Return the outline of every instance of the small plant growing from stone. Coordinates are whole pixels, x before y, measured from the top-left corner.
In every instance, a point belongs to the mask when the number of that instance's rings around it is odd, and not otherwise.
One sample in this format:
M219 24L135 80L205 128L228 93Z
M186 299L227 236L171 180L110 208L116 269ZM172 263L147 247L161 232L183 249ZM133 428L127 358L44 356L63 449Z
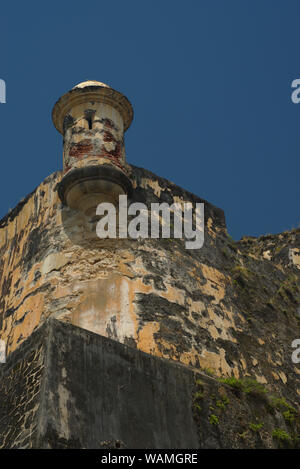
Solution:
M217 399L216 402L216 407L220 408L221 410L225 410L227 405L229 404L229 400L227 396L225 395L224 397L223 395L221 399Z
M256 433L257 433L262 429L263 425L262 423L250 423L249 426L250 430L251 430Z
M193 405L194 409L198 412L201 412L202 410L202 406L201 408L200 401L204 398L204 394L201 389L202 389L203 383L200 381L202 380L196 380L196 385L200 387L200 390L196 391L193 396Z
M297 414L297 410L286 401L285 398L281 397L271 396L269 402L270 407L279 410L282 414L285 420L290 424L292 424L295 420L295 418Z
M212 377L215 376L215 371L213 369L209 368L204 368L203 371L204 373Z
M270 398L270 404L275 408L278 410L283 411L283 410L288 411L289 411L292 413L296 414L296 409L287 402L285 398L282 397L272 396Z
M193 406L195 407L193 408L199 412L203 411L202 410L202 408L198 402L194 402Z
M194 395L194 400L198 400L203 399L204 395L203 392L199 391L197 391Z
M291 442L292 440L291 436L284 430L280 428L277 428L273 430L272 435L273 438L276 439L281 442Z
M286 421L291 424L294 422L295 418L295 414L289 410L285 411L282 414Z
M222 383L226 384L235 389L246 394L253 395L262 395L266 394L267 391L263 385L259 383L255 380L251 378L248 378L238 379L234 377L229 377L231 378L222 378L218 380Z
M215 414L211 414L209 418L209 423L212 425L219 425L219 419Z

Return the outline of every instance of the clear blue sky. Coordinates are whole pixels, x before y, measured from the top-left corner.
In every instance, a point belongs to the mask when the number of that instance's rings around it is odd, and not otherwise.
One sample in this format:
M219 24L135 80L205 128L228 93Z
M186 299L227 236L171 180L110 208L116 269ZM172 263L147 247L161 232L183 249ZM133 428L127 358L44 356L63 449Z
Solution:
M0 104L1 153L0 218L48 175L62 167L62 139L51 123L51 110L58 97L79 82L88 79L103 81L125 94L134 105L135 120L126 135L127 159L129 163L149 169L224 209L230 234L237 240L243 235L258 235L278 232L300 226L300 106L291 102L291 81L300 77L300 2L296 0L162 0L92 1L82 2L61 0L48 2L2 2L0 15L1 27L0 77L7 83L7 104Z

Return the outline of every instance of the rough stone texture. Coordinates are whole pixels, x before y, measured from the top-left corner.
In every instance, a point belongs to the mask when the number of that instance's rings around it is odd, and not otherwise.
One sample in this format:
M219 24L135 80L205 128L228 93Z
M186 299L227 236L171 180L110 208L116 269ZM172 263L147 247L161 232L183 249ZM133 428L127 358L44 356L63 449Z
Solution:
M56 188L62 174L58 173L51 176L19 206L0 222L1 284L1 338L6 341L8 354L50 316L65 320L157 355L181 359L185 363L190 363L197 354L189 328L198 321L193 318L189 290L198 284L197 263L194 253L187 253L183 242L170 239L163 240L99 239L96 234L95 224L81 213L62 206L58 200ZM166 181L138 168L133 168L135 189L134 194L135 200L147 203L163 201L201 200ZM224 216L222 211L206 203L206 213L208 224L207 242L215 244L213 236L217 232L225 232ZM187 343L183 354L181 345L177 350L178 334L172 330L166 334L162 333L166 327L179 327L185 323L187 327L182 340ZM148 301L144 313L143 304L148 294L153 303L152 309ZM210 280L206 290L215 292Z
M115 240L100 240L96 235L94 221L62 205L59 201L56 188L62 173L55 173L47 178L43 183L0 222L0 338L6 341L8 355L18 348L49 316L74 324L156 356L174 360L200 370L212 369L216 376L252 377L272 391L288 399L295 407L299 406L300 384L300 367L291 361L291 342L300 337L299 307L300 293L299 259L300 245L300 230L253 238L244 238L238 242L232 241L227 233L223 211L205 202L205 241L202 249L195 251L185 249L184 241L175 239ZM148 205L152 202L204 202L197 197L143 169L131 167L131 176L134 188L133 198Z
M138 448L175 448L198 447L197 429L193 417L191 396L194 380L193 372L184 367L155 358L114 341L76 327L52 320L49 332L49 346L47 352L47 366L45 373L44 397L39 427L38 448L105 448L109 447Z
M259 384L245 391L225 384L173 361L158 358L99 335L51 318L37 330L10 355L7 364L1 366L0 448L103 448L164 448L259 448L300 447L296 437L300 429L299 414L286 401L278 400L278 396L269 396ZM288 423L284 416L288 408L293 418ZM273 436L276 428L286 438L280 439Z
M37 435L38 411L40 407L41 395L41 384L44 367L44 346L47 339L45 335L45 328L41 328L30 336L20 347L9 356L7 363L0 365L0 449L5 448L30 448L34 447Z
M230 385L225 384L218 379L210 379L195 373L195 386L193 396L193 407L195 420L198 426L199 449L263 449L300 448L299 432L300 428L300 417L299 413L287 400L267 391L264 386L249 378L237 381L228 381Z
M0 366L0 448L175 448L198 447L197 427L193 417L191 394L194 386L194 373L187 368L158 359L98 335L56 320L50 320L37 330L10 355L6 364Z

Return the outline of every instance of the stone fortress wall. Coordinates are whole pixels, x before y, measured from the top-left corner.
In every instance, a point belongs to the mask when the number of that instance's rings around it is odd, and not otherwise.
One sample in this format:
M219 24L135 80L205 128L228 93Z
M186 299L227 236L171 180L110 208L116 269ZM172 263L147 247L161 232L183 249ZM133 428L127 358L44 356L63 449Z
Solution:
M300 337L300 229L259 238L245 237L236 243L228 236L224 214L222 210L149 171L130 165L126 162L123 134L133 118L130 103L123 95L98 82L89 82L72 90L59 100L54 109L54 121L58 130L64 134L64 169L46 178L43 182L0 221L0 339L5 340L7 357L13 353L50 319L56 319L95 333L156 357L165 358L217 377L251 377L299 407L300 383L300 366L292 362L292 341ZM130 202L142 202L150 208L151 203L205 202L205 229L204 246L198 250L187 250L182 239L98 239L93 212L98 202L106 199L114 202L120 194L127 194ZM86 93L96 101L81 104ZM105 101L102 107L96 103L97 99Z

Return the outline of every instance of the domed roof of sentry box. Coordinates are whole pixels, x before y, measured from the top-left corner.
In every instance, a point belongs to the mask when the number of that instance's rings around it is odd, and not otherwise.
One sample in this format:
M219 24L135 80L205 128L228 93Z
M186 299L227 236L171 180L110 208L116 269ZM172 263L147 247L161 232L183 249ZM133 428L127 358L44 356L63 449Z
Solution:
M102 87L111 88L110 86L104 83L98 81L92 80L86 80L88 81L81 82L73 87L73 89L78 88L82 88L90 86L98 86Z
M55 104L52 113L52 118L54 125L62 135L64 131L64 120L74 106L90 102L94 103L99 102L107 104L115 108L122 116L124 124L124 131L126 131L132 122L133 116L133 109L129 100L120 92L101 82L93 80L87 80L76 85L69 91L59 98Z

